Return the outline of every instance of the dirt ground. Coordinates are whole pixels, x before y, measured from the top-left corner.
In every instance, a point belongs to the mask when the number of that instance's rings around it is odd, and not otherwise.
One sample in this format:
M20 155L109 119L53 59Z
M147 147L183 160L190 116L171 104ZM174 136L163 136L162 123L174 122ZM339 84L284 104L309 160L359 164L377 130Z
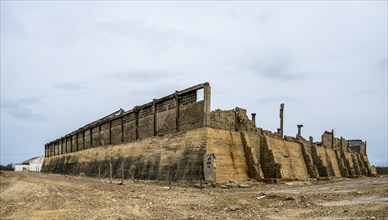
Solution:
M0 213L0 219L388 219L388 176L381 177L298 182L291 182L280 184L267 184L250 181L240 184L232 182L221 186L202 188L173 184L172 189L165 183L126 180L123 185L119 185L119 179L110 184L108 180L102 180L81 176L67 176L51 174L3 172L0 175L1 190L0 199L1 204Z

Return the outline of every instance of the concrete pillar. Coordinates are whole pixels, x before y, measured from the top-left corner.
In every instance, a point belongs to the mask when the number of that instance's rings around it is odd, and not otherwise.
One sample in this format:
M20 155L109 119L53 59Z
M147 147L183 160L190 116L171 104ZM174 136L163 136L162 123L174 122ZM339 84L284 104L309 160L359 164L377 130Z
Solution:
M72 151L69 151L68 146L67 137L64 138L66 150L67 153L70 153Z
M65 148L63 143L63 139L59 139L58 142L59 146L60 145L62 149L62 154L66 154L67 153L67 149Z
M72 153L73 151L73 135L70 135L70 149Z
M112 126L112 120L110 120L109 123L109 144L112 144L112 130L111 132Z
M92 144L92 139L93 141L92 134L92 128L88 129L90 130L90 136L89 134L90 143L90 147L91 149L93 145Z
M97 145L102 146L102 140L101 136L102 138L101 131L101 125L102 124L98 125L99 139L99 144Z
M203 122L204 127L209 127L210 125L210 120L211 102L211 88L209 84L210 83L205 83L204 90L204 124Z
M176 132L179 132L179 104L180 106L178 91L176 91L175 94L175 100L176 112L175 116L176 114L176 119L175 124L176 128Z
M79 134L77 131L76 136L76 151L79 151L79 145L78 140Z
M304 126L301 124L299 125L297 125L298 131L297 136L301 136L301 128Z
M253 123L256 125L256 113L251 113Z
M156 122L157 124L156 117L156 99L153 99L153 108L152 106L153 114L153 136L156 136L157 132L157 127L155 126L157 126Z
M121 143L125 142L124 141L124 116L122 116L121 119Z
M138 114L139 116L139 111L137 107L136 106L133 110L135 115L135 137L137 141L139 138L139 127L138 122L139 124L139 119Z
M280 135L283 139L283 135L284 127L283 129L284 115L284 104L283 102L280 106L280 116L279 114L280 118Z
M82 144L83 147L81 148L85 149L85 130L83 130L82 133L82 140L83 146Z

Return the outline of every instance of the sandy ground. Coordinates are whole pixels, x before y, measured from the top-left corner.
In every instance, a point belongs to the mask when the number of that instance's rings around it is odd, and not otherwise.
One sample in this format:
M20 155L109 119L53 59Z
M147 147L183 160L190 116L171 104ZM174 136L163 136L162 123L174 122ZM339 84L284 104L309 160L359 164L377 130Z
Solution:
M172 189L165 183L138 181L125 181L123 185L119 185L119 179L110 184L108 180L102 180L81 176L67 176L51 174L2 172L0 176L1 191L0 198L1 205L0 212L0 219L388 219L388 176L381 177L299 182L292 182L281 184L266 184L254 182L246 182L241 185L233 182L229 184L215 187L198 188L191 186L173 185Z

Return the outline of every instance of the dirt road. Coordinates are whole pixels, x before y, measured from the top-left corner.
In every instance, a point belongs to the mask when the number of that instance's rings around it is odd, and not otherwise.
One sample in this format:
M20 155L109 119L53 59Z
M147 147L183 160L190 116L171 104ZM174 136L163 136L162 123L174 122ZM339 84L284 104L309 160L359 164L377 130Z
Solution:
M0 212L0 219L388 219L388 176L373 178L346 179L314 182L292 182L284 184L265 184L254 182L247 182L239 187L237 183L231 183L226 185L201 189L190 186L175 186L171 189L164 183L136 181L126 181L124 185L119 185L119 180L112 184L106 180L102 181L94 178L56 175L51 174L3 172L0 176L1 191L0 198L1 205Z

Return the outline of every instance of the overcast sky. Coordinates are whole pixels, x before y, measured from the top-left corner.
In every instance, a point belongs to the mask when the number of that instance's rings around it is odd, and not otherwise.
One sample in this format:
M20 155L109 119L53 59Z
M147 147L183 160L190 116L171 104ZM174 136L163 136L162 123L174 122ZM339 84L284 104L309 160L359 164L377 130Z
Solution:
M236 2L179 2L75 1L61 2L39 1L1 1L1 164L16 163L35 156L44 154L44 144L121 108L126 110L199 83L208 82L212 85L212 109L230 109L239 106L257 114L257 126L274 131L279 125L279 104L285 102L285 134L293 136L297 133L297 124L304 124L302 134L306 137L313 136L315 141L320 141L323 131L335 129L335 135L351 139L368 140L367 153L373 165L387 165L387 1L293 2L280 1Z

